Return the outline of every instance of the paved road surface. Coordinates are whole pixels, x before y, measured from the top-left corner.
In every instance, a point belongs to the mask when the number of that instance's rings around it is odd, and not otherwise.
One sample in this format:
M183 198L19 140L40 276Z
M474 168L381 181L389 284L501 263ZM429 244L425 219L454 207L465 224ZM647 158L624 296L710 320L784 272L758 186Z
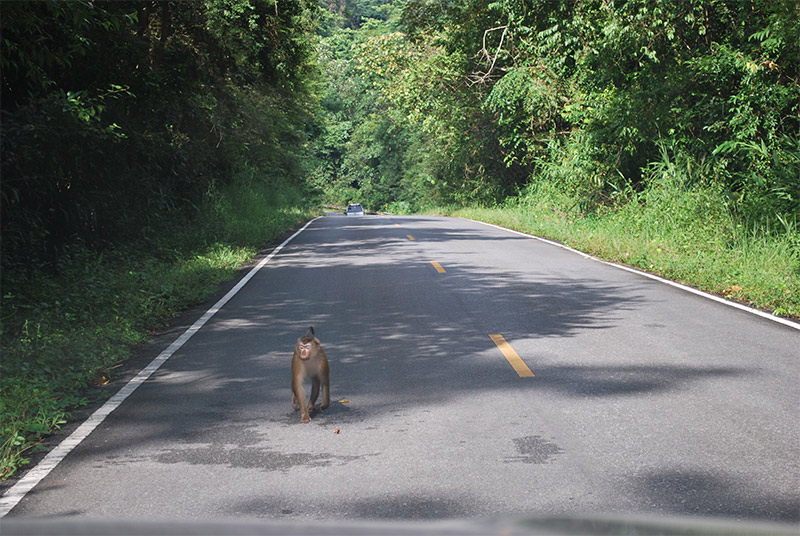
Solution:
M474 222L436 217L345 217L333 214L312 223L254 276L221 310L14 508L7 519L20 516L80 516L107 518L413 519L417 520L587 513L708 516L798 523L800 515L800 331L542 242ZM290 406L289 365L293 343L312 324L331 358L333 405L304 426Z

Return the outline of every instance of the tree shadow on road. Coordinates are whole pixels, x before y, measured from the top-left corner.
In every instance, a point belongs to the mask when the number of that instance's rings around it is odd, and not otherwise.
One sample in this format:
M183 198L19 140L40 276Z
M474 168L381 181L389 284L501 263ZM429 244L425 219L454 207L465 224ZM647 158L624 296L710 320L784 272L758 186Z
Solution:
M640 492L645 505L656 504L666 513L686 515L708 516L727 519L743 519L777 521L796 524L800 522L800 503L796 496L779 496L754 486L753 483L729 473L714 473L699 471L676 470L650 473L639 480L634 486Z
M643 289L654 283L625 275L625 282L608 282L591 271L610 269L588 261L570 274L548 275L473 266L466 260L450 265L447 277L440 277L420 248L409 248L403 233L396 237L376 236L309 247L289 247L252 281L101 426L108 431L124 424L129 431L109 435L103 443L71 454L90 462L100 449L110 465L139 461L126 453L141 445L160 463L192 463L284 471L297 466L348 463L349 459L321 454L316 457L302 452L277 452L270 448L264 430L297 426L297 434L308 434L316 424L363 423L396 415L399 411L440 406L484 392L572 398L634 400L685 390L715 379L742 375L750 371L729 363L687 364L656 362L635 346L622 347L614 362L562 360L560 343L602 330L620 329L633 313L655 305ZM774 510L783 520L796 504L767 497L775 509L761 509L755 497L733 493L730 482L699 474L654 474L643 481L641 494L677 513L709 513L767 519ZM352 407L334 406L308 426L299 424L289 405L289 366L293 344L311 323L331 358L333 399L352 398ZM394 496L350 504L352 516L400 517L409 507L424 519L471 515L455 503ZM487 334L500 331L517 340L533 340L552 348L551 362L536 366L536 380L528 383L514 375ZM485 233L457 232L449 239L486 241ZM694 510L680 501L687 492L703 497ZM398 253L401 262L386 260L384 253ZM512 235L505 240L530 241ZM354 280L356 287L341 287Z

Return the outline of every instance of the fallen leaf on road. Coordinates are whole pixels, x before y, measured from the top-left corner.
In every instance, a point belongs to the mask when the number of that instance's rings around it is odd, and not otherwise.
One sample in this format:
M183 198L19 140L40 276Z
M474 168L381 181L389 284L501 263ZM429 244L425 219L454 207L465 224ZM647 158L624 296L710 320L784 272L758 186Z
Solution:
M345 404L350 403L350 400L344 399L339 401L340 403Z
M340 430L338 429L337 429L332 433L336 434L340 434Z

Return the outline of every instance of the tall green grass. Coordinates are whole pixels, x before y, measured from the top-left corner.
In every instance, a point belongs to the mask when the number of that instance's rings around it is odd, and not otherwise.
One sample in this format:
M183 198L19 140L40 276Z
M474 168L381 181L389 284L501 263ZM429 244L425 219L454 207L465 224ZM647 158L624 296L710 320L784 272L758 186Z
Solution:
M644 188L640 191L621 191L590 211L585 211L582 199L562 183L547 176L533 182L519 195L494 208L443 208L436 212L489 222L559 241L603 259L630 265L783 316L800 317L800 230L795 219L781 216L767 222L749 220L738 212L731 195L708 178L714 172L706 166L664 154L662 160L650 166Z
M115 369L129 357L131 348L147 338L185 308L205 300L224 281L234 277L239 267L253 258L261 247L315 213L314 206L304 199L302 188L282 183L268 184L252 169L240 174L230 186L210 192L193 223L147 231L147 237L135 244L115 246L100 253L74 243L54 273L31 268L27 273L3 273L0 379L0 478L7 478L28 462L27 454L48 434L67 421L70 410L87 403L86 389L109 382Z

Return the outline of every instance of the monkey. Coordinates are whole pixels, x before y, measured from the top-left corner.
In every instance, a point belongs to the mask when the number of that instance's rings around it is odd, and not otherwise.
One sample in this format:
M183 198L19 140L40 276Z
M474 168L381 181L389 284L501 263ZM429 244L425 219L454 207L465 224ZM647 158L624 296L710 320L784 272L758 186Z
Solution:
M318 338L317 339L312 325L303 337L299 338L296 343L292 359L292 405L295 410L300 409L302 424L312 421L308 413L315 410L314 406L321 387L322 391L322 399L321 410L326 409L330 404L329 372L330 372L328 360ZM308 377L311 381L311 394L308 404L306 404L303 382Z

